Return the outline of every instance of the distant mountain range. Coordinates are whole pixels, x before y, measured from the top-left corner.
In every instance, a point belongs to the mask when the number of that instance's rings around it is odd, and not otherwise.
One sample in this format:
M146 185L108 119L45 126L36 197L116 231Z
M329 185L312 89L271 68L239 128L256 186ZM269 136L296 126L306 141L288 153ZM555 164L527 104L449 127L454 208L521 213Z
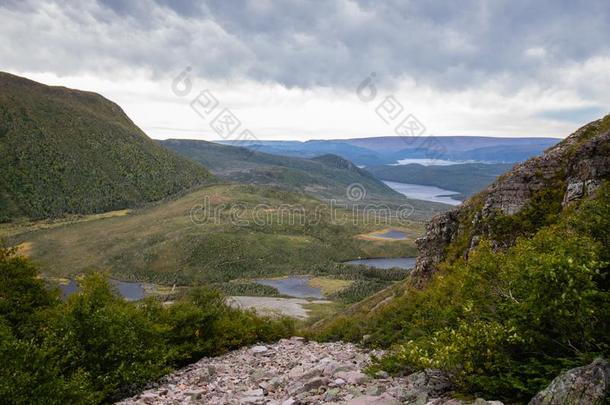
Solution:
M404 159L421 159L445 161L502 163L516 163L527 159L540 153L559 142L560 138L505 138L469 136L402 137L396 136L385 136L353 139L335 140L313 140L304 142L294 141L241 141L237 142L227 141L219 142L225 144L237 145L261 152L289 156L312 157L328 153L332 153L347 159L360 166L370 166L392 164Z

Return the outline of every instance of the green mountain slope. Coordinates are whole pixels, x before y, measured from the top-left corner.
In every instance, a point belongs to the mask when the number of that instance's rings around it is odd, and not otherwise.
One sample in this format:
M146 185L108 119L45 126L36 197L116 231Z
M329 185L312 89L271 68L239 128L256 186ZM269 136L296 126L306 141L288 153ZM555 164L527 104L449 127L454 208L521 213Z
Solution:
M0 72L0 222L20 217L39 218L58 217L67 214L94 213L132 207L144 202L154 201L210 181L212 177L206 169L159 146L146 136L126 115L119 106L97 94L59 87L51 87L16 76Z
M243 185L210 185L179 197L121 215L101 215L60 223L36 223L29 227L0 227L0 240L4 236L11 245L20 245L23 252L43 266L45 272L54 276L71 276L94 270L109 270L113 277L126 280L148 281L164 284L182 284L223 282L235 279L292 274L311 274L317 266L332 267L332 263L363 257L415 255L414 238L422 233L423 227L417 223L399 224L410 236L408 240L387 242L364 240L357 235L397 224L366 221L349 210L332 211L318 199L265 186Z
M400 373L432 368L448 371L458 390L465 394L502 399L506 403L525 403L563 370L586 364L596 357L610 357L610 115L585 126L542 155L515 166L484 190L453 210L433 218L427 226L426 235L417 241L419 252L416 266L406 282L383 291L316 325L319 338L360 341L365 335L368 344L393 348L375 367Z
M365 170L360 169L350 162L338 156L329 154L311 159L281 156L258 152L239 147L194 140L173 140L159 141L164 146L207 167L218 177L231 181L243 183L273 185L296 191L303 191L319 198L345 200L347 188L352 184L361 184L366 190L368 200L404 201L404 197L388 187Z

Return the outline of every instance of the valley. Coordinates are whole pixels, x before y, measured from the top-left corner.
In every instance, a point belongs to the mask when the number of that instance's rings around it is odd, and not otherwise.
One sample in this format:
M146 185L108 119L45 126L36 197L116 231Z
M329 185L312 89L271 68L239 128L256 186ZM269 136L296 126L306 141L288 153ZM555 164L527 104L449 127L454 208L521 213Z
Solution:
M328 205L314 198L266 186L228 185L211 185L171 200L116 215L50 221L45 227L45 222L0 225L0 235L12 245L18 246L51 277L73 278L96 271L104 271L111 277L123 281L151 283L164 292L160 297L170 301L174 295L164 293L178 286L178 291L198 285L212 285L228 294L237 296L260 295L304 297L297 289L288 291L273 285L263 288L261 278L270 277L312 275L331 282L342 280L344 289L355 279L361 294L371 293L405 277L406 273L381 277L365 268L342 263L361 257L391 257L409 252L415 256L414 238L422 233L423 223L414 220L406 221L383 217L362 217L352 209L331 209ZM360 237L394 223L411 236L398 240L367 240ZM310 290L309 298L329 298L321 290L307 286L307 277L302 287ZM331 262L337 269L325 269Z
M260 141L244 144L175 139L151 141L116 104L94 93L47 86L8 74L0 74L1 151L0 220L0 352L4 366L0 371L0 394L16 404L47 397L65 403L176 403L311 404L339 402L343 404L497 404L480 398L497 398L508 403L524 403L555 379L564 387L561 371L593 370L609 382L608 352L610 296L607 280L610 218L610 115L587 124L559 143L553 138L440 137L447 158L429 165L430 148L404 147L401 137L307 141Z

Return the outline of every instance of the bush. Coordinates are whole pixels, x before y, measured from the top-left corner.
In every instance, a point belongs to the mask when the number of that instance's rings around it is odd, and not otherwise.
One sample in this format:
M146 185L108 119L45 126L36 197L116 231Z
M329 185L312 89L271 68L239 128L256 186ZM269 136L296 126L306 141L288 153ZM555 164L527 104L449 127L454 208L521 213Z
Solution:
M238 347L260 341L271 341L291 334L295 325L287 319L272 320L260 317L254 313L229 307L219 291L202 288L194 290L167 308L153 298L134 303L121 300L103 275L92 274L82 281L80 293L73 295L64 303L56 300L56 295L46 290L33 265L26 259L16 257L7 249L0 249L0 365L0 397L4 403L96 403L114 400L131 393L145 383L158 378L175 367L198 359L203 356L217 355Z
M350 316L338 317L319 333L324 338L358 340L365 334L370 334L369 344L394 348L387 356L378 360L373 368L399 373L405 373L432 367L452 372L458 386L463 392L515 402L525 401L545 386L564 369L581 365L600 355L606 357L610 355L610 292L608 278L610 252L610 187L606 185L599 190L597 198L583 202L579 207L568 208L561 217L555 218L538 230L527 232L505 251L494 251L491 242L483 241L470 253L467 261L462 258L444 264L424 291L407 287L402 294L371 315L360 313Z

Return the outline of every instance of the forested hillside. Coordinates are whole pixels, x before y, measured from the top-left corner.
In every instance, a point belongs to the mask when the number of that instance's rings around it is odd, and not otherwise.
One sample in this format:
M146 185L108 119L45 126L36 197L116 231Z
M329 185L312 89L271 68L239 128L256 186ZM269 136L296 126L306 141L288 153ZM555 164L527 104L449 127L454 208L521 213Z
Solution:
M95 213L131 207L145 202L157 200L210 181L212 177L205 168L159 146L146 136L127 116L119 106L97 94L60 87L51 87L0 71L0 222L22 217L36 219L62 216L68 214Z
M596 357L608 357L610 344L610 287L608 283L610 256L610 115L582 128L545 154L519 165L460 207L436 217L429 223L425 237L418 240L420 251L414 272L404 285L386 290L348 309L344 314L320 323L317 337L325 339L364 340L368 345L394 348L373 367L402 374L429 368L441 369L451 374L453 381L463 393L499 398L511 403L527 401L564 369L584 365Z
M250 184L260 184L278 186L289 190L304 192L319 198L345 200L348 186L359 183L366 191L365 201L376 201L404 203L406 198L384 184L368 172L357 167L349 161L338 156L330 154L308 159L303 158L274 155L240 147L195 140L183 140L172 139L159 142L160 144L186 157L203 164L219 177L226 180Z

